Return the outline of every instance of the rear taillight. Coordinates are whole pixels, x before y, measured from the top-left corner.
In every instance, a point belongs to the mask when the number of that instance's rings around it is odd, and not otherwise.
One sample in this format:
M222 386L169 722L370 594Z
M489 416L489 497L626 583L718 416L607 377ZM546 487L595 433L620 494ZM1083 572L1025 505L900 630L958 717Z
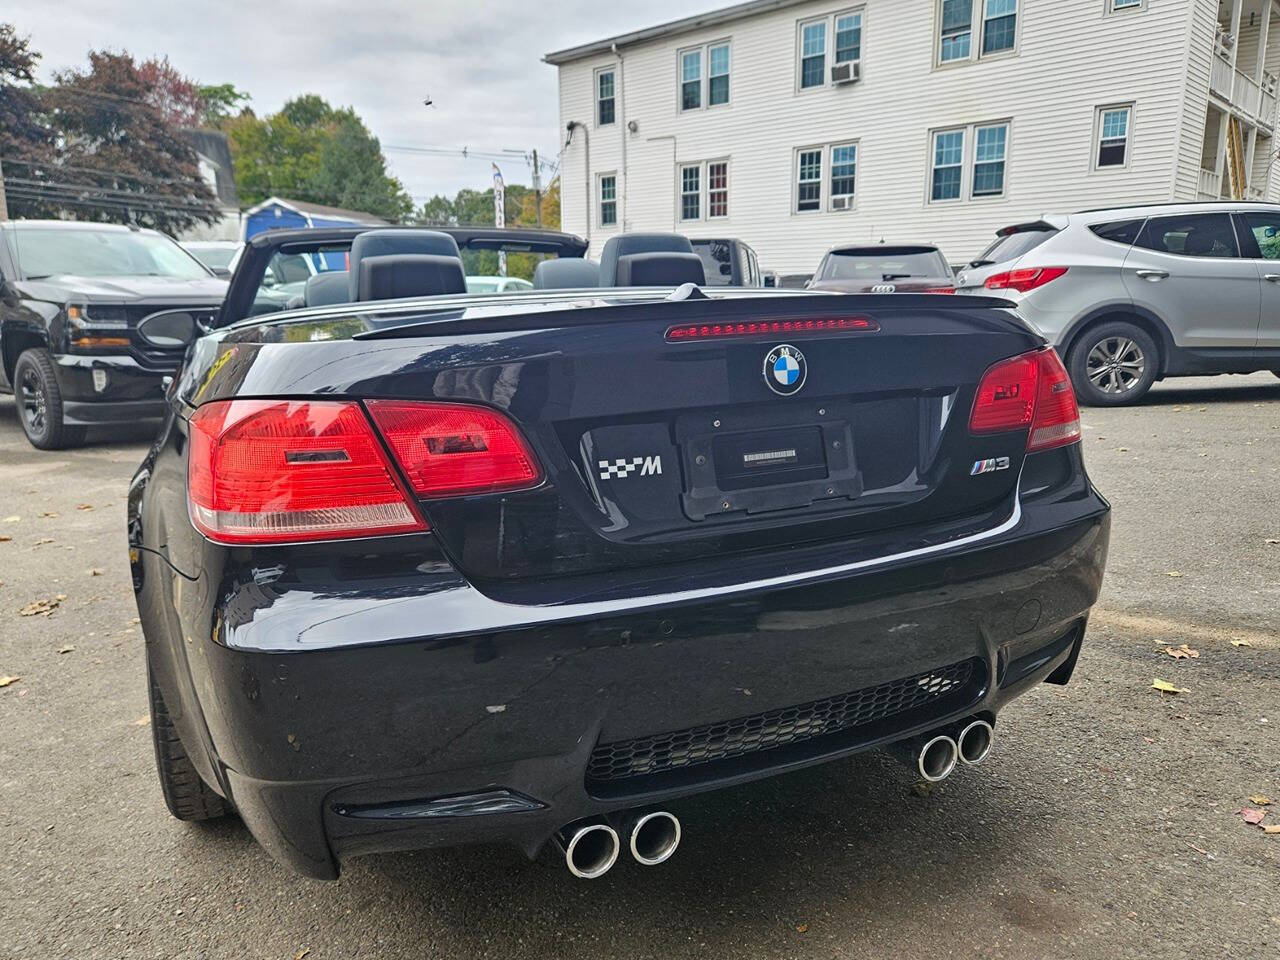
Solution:
M463 404L386 401L367 401L368 410L399 463L415 493L421 497L440 497L511 491L536 486L542 478L536 458L512 422L503 415L487 408Z
M1056 352L1050 347L1001 361L988 369L979 383L970 419L970 433L987 434L1028 429L1027 453L1055 448L1080 440L1080 424L1077 404L1068 375Z
M404 490L360 404L338 401L234 400L213 402L200 407L191 417L188 471L189 512L194 526L209 539L228 544L282 543L397 534L425 530L426 526Z
M701 340L713 340L740 337L790 335L812 333L841 332L875 332L880 329L879 324L870 318L854 316L850 317L822 317L781 320L688 324L673 326L666 330L665 339L669 342L683 342Z
M986 289L1011 289L1025 293L1049 283L1068 273L1067 267L1040 267L1016 269L995 274L987 278L984 284Z

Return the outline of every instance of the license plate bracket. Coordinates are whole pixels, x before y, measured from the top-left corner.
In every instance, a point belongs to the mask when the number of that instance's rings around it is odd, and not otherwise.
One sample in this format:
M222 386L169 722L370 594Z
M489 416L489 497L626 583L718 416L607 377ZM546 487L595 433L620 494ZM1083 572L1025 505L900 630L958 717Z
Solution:
M862 494L862 478L855 459L851 403L827 402L768 408L680 415L675 430L684 470L685 487L681 497L683 511L691 520L702 521L719 517L800 508L825 500L855 499Z

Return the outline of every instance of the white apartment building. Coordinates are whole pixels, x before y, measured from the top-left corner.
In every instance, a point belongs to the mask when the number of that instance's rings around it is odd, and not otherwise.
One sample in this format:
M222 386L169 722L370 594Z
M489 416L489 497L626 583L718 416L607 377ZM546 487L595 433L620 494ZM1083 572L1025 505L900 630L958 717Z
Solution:
M731 7L551 53L544 60L558 67L560 113L566 144L561 159L563 228L590 238L594 257L607 237L624 230L678 231L693 237L738 237L755 247L762 267L782 273L811 273L825 250L839 242L936 242L953 263L976 257L1000 227L1057 212L1120 204L1218 198L1280 198L1280 171L1275 134L1280 47L1277 0L752 0Z

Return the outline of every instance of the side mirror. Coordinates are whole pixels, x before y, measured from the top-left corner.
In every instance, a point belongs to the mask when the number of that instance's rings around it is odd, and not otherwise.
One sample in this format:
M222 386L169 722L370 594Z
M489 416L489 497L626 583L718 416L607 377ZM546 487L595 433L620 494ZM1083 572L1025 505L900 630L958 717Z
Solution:
M171 310L154 313L141 320L136 329L138 334L144 341L153 346L168 349L187 346L205 332L192 313L184 310Z
M1277 228L1273 226L1269 226L1265 228L1264 233L1265 237L1269 239L1274 238L1277 234Z

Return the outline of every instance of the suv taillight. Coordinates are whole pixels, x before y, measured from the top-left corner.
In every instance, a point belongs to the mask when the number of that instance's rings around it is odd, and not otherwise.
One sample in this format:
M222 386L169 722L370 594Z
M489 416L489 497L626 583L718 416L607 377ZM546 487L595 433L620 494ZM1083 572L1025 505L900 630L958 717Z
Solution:
M369 414L355 401L235 400L208 403L191 417L188 474L189 511L194 526L210 540L233 545L264 544L382 536L429 529L378 436L380 430L418 497L437 497L511 490L534 485L541 480L536 460L509 420L493 410L468 405L379 401L368 402Z
M1081 431L1078 408L1067 372L1057 354L1050 346L999 362L987 370L979 383L970 419L970 433L987 434L1028 429L1027 453L1046 450L1076 442L1080 439Z
M986 289L1011 289L1024 293L1031 291L1061 277L1069 271L1065 266L1016 269L995 274L987 278L984 284Z

